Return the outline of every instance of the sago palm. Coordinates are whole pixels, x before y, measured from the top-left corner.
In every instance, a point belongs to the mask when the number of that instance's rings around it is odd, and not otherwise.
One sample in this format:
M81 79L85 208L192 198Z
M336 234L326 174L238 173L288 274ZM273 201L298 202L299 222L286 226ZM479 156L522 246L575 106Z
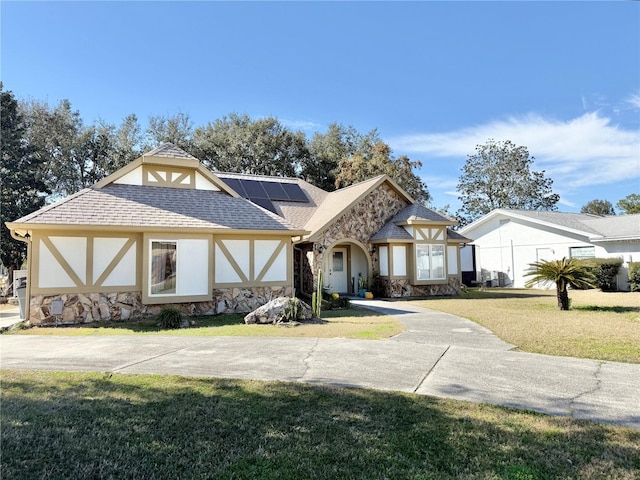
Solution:
M546 284L555 283L557 292L558 307L562 310L569 310L568 286L573 285L578 288L595 288L595 277L588 269L583 261L571 258L564 258L560 260L541 261L529 264L531 266L525 276L533 277L525 283L526 287L531 287L538 283Z

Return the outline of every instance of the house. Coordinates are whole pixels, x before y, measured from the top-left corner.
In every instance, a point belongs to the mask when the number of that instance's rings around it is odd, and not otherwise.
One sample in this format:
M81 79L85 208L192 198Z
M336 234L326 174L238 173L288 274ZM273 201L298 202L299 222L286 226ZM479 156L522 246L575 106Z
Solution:
M618 289L624 291L629 290L628 279L628 263L640 261L640 215L603 216L573 213L497 209L461 229L459 233L471 239L472 243L462 250L462 265L475 265L470 273L474 280L496 286L523 288L528 279L524 276L530 264L537 261L567 258L621 258L623 263L617 278ZM463 266L463 271L470 268Z
M275 297L313 291L319 270L324 272L324 288L335 292L355 293L360 278L369 283L375 271L386 296L457 294L461 284L459 248L467 239L449 229L455 222L420 205L385 174L334 192L324 191L300 179L210 172L195 158L171 144L163 144L89 188L7 224L13 237L28 243L28 317L33 324L90 322L101 319L123 319L155 313L165 304L179 305L184 312L192 315L251 311ZM63 306L60 316L52 314L52 302Z

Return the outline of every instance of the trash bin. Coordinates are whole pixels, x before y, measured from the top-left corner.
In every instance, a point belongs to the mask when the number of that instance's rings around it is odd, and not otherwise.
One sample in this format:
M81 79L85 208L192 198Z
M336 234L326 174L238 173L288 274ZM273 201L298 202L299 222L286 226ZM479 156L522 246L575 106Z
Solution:
M16 293L18 298L19 306L20 317L22 320L26 320L26 278L20 278L18 286L16 289Z

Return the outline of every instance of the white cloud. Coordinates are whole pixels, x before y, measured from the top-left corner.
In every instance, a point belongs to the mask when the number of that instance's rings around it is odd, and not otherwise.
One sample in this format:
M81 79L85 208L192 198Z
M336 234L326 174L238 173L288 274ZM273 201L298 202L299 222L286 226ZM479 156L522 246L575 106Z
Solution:
M610 118L602 116L597 112L590 112L569 121L559 121L532 114L489 123L446 133L410 135L388 140L395 152L429 155L437 157L458 157L464 159L475 152L476 145L483 144L490 138L497 140L510 140L518 145L525 145L535 159L534 170L545 170L548 176L554 180L554 185L562 185L565 189L610 183L640 177L640 131L624 129L612 123Z
M632 94L627 100L627 102L632 108L640 110L640 93L635 93L637 94Z
M316 131L322 128L322 125L315 123L311 121L297 120L293 120L281 119L280 121L286 126L293 130L312 131Z

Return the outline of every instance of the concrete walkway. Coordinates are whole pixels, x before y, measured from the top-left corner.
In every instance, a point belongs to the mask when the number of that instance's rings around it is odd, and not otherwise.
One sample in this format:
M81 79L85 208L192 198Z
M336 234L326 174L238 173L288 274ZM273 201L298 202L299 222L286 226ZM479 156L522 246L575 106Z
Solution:
M91 371L169 374L212 377L291 381L399 391L521 408L547 413L618 424L640 429L640 365L541 355L512 351L513 346L501 341L489 331L465 319L399 302L374 301L354 301L393 315L405 324L408 330L388 341L302 338L130 336L108 337L90 337L13 335L0 335L0 367L4 369L39 369L65 371Z
M14 307L0 310L0 332L9 329L23 321L21 318L18 305Z

